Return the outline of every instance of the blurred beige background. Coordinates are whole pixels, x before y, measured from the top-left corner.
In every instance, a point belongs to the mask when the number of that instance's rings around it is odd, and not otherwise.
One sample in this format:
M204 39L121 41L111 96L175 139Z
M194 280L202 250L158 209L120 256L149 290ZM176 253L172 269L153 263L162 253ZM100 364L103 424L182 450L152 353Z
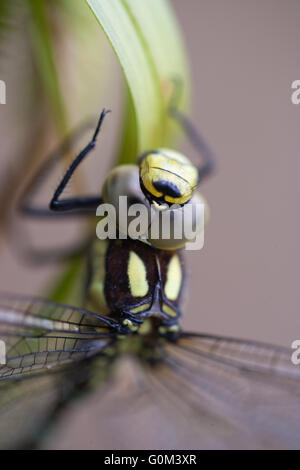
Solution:
M300 173L299 140L300 106L291 105L291 82L300 78L299 54L300 34L300 4L298 0L187 0L172 0L185 40L190 61L193 86L193 101L192 118L217 154L217 173L200 188L211 208L211 219L205 233L205 248L200 252L188 252L186 258L190 270L188 303L185 310L184 325L188 329L273 342L289 346L294 339L300 338L299 238L299 177ZM106 105L114 111L105 129L101 143L101 166L96 167L96 186L100 187L109 166L109 157L116 145L121 91L121 78L118 64L112 56L108 85L101 94L96 90L91 115ZM2 242L0 249L1 290L35 294L44 292L50 278L55 278L56 268L32 268L19 262L9 249L6 242ZM23 143L21 118L14 122L15 95L23 91L13 89L13 78L7 85L7 105L0 105L1 176L13 165L12 156ZM73 229L57 224L49 236L49 225L41 228L36 223L33 231L36 239L67 242ZM194 161L197 157L185 142L183 147ZM1 78L8 79L9 73L3 69ZM49 142L49 149L54 147L55 142ZM111 55L109 47L105 46L106 53ZM50 188L50 192L55 186L55 181Z

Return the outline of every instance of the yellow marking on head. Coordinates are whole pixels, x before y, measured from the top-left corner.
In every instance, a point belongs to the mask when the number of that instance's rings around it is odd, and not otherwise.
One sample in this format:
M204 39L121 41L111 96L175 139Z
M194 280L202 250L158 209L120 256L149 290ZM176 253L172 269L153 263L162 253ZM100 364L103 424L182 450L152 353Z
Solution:
M147 280L147 274L146 267L144 263L140 257L134 252L130 250L129 256L127 272L129 281L130 290L133 297L141 297L145 296L148 292L149 288Z
M164 197L165 201L172 204L185 204L192 196L193 192L197 185L198 179L198 171L196 167L190 163L188 159L178 152L163 148L158 150L159 153L150 153L142 159L140 167L140 173L145 189L154 197L160 198ZM161 181L166 181L172 183L178 190L180 194L180 197L173 197L157 190L153 185Z
M147 303L140 306L136 307L135 307L131 309L130 308L130 312L134 314L137 313L144 311L150 308L150 303Z
M182 282L182 271L179 257L176 253L171 259L168 266L165 285L164 289L166 297L170 300L176 300L179 294Z

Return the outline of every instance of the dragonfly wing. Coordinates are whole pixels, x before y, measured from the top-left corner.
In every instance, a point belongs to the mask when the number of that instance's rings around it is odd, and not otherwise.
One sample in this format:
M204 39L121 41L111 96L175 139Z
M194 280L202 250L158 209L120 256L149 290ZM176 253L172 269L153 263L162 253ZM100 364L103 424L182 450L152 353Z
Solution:
M8 381L1 383L0 390L0 448L3 449L31 447L38 433L54 411L60 400L59 387L60 383L58 375L50 374L40 374L40 375L19 381L18 380Z
M31 445L31 441L44 422L48 420L69 397L89 380L90 359L97 356L106 355L105 348L115 340L116 332L113 321L87 311L56 303L34 298L8 296L0 295L0 349L2 354L0 368L0 447L5 448L17 445Z
M8 296L0 296L0 338L5 354L5 364L0 365L0 381L14 378L19 378L27 374L40 372L55 367L91 356L104 349L114 337L117 331L112 320L85 310L35 298Z
M136 356L121 357L116 361L113 375L110 382L84 399L79 408L62 421L50 440L44 442L44 448L128 449L132 448L149 449L234 449L299 448L300 422L300 371L290 362L290 351L284 349L253 342L242 341L205 335L184 334L177 340L158 345L152 358L138 361Z
M184 449L193 448L194 443L190 439L187 433L188 425L185 415L171 405L169 399L163 399L161 388L153 378L152 373L155 377L160 367L154 369L148 364L140 363L135 356L125 356L119 357L114 366L114 371L109 382L104 386L97 388L90 394L82 398L76 407L66 410L66 412L57 423L57 425L42 443L42 448L47 449L133 449Z
M12 417L20 403L25 399L26 407L20 405L22 410L30 410L32 384L37 386L36 396L45 397L38 392L39 388L51 395L48 400L52 411L51 396L55 405L67 394L63 389L83 382L80 371L79 380L72 377L71 369L88 371L93 381L94 392L85 398L85 406L78 408L79 417L70 417L57 428L52 441L45 441L45 447L64 448L167 448L299 448L300 422L300 370L291 363L291 351L259 343L212 336L183 333L176 341L161 341L151 346L153 353L139 354L140 361L133 354L129 360L130 367L126 366L126 356L115 361L115 374L103 385L103 370L107 370L107 364L101 356L87 354L86 367L77 367L77 361L61 362L51 369L43 368L41 372L23 374L19 377L33 377L27 381L8 380L7 375L0 385L0 411L7 409L1 402L11 401ZM89 345L91 341L112 341L117 336L113 328L105 326L105 317L101 325L101 337L88 314L83 320L70 321L83 326L82 330L72 333L67 329L63 334ZM38 310L36 318L69 321L67 317ZM35 325L29 322L23 332L30 331L32 335L40 334L41 324ZM15 342L20 340L20 335L15 337L8 334L6 338L13 338L10 353L14 354ZM40 400L41 412L37 413L37 419L42 416L45 408ZM53 326L42 333L48 337L54 330ZM10 383L20 384L19 391L15 386L10 390ZM58 328L53 335L62 334L62 330ZM88 332L94 336L84 341ZM1 386L6 389L7 393L1 393ZM75 347L79 349L83 343L79 342ZM21 341L28 338L21 335ZM69 379L64 375L67 370ZM15 322L14 328L20 324ZM25 312L19 305L19 310Z
M167 395L172 395L179 407L188 407L192 412L191 421L196 418L199 425L199 435L205 436L206 445L232 448L236 446L251 448L300 448L300 368L291 363L291 351L287 349L255 342L218 337L210 335L201 335L184 333L176 342L167 342L164 348L164 360L161 365L161 370L155 377Z

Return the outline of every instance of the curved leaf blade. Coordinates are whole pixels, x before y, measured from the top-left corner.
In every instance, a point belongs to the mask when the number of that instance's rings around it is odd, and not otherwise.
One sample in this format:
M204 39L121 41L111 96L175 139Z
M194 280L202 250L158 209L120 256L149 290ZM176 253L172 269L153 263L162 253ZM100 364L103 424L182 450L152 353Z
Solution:
M131 96L133 101L136 118L137 134L137 148L138 152L154 147L158 147L162 139L163 117L163 110L161 93L154 72L149 56L145 52L145 47L128 11L126 2L122 1L100 0L86 0L102 27L112 46L118 58L126 79Z
M181 83L181 91L177 105L181 110L186 110L188 106L190 85L189 80L189 70L181 32L175 16L168 0L143 1L137 0L125 0L143 39L145 50L151 57L152 64L154 68L161 92L163 101L165 124L164 122L163 142L159 145L170 146L174 145L174 138L178 132L178 126L174 125L174 121L168 118L168 107L171 95L174 89L174 79L179 79Z

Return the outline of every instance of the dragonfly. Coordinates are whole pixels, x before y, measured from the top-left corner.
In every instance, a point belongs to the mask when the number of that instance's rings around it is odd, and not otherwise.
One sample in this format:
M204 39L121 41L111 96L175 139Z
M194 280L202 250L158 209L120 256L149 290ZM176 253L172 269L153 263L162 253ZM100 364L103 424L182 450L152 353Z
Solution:
M5 294L0 294L0 339L5 350L5 360L0 366L0 448L33 448L40 445L47 429L60 418L71 403L95 394L100 402L108 392L115 399L112 410L120 420L125 416L124 433L128 433L134 416L148 416L147 421L136 418L145 428L154 430L146 447L159 448L299 448L300 414L300 370L291 361L291 351L286 348L250 341L182 330L180 324L186 280L185 267L182 252L170 246L168 251L134 239L96 240L91 243L87 263L87 278L83 308L39 298ZM50 214L53 201L59 201L60 213L91 213L100 196L83 198L59 199L76 168L93 147L106 112L101 115L92 140L76 158L59 185L48 208L29 207L27 202L22 208L29 213L44 216ZM45 173L44 168L37 180ZM51 161L57 160L57 154Z

